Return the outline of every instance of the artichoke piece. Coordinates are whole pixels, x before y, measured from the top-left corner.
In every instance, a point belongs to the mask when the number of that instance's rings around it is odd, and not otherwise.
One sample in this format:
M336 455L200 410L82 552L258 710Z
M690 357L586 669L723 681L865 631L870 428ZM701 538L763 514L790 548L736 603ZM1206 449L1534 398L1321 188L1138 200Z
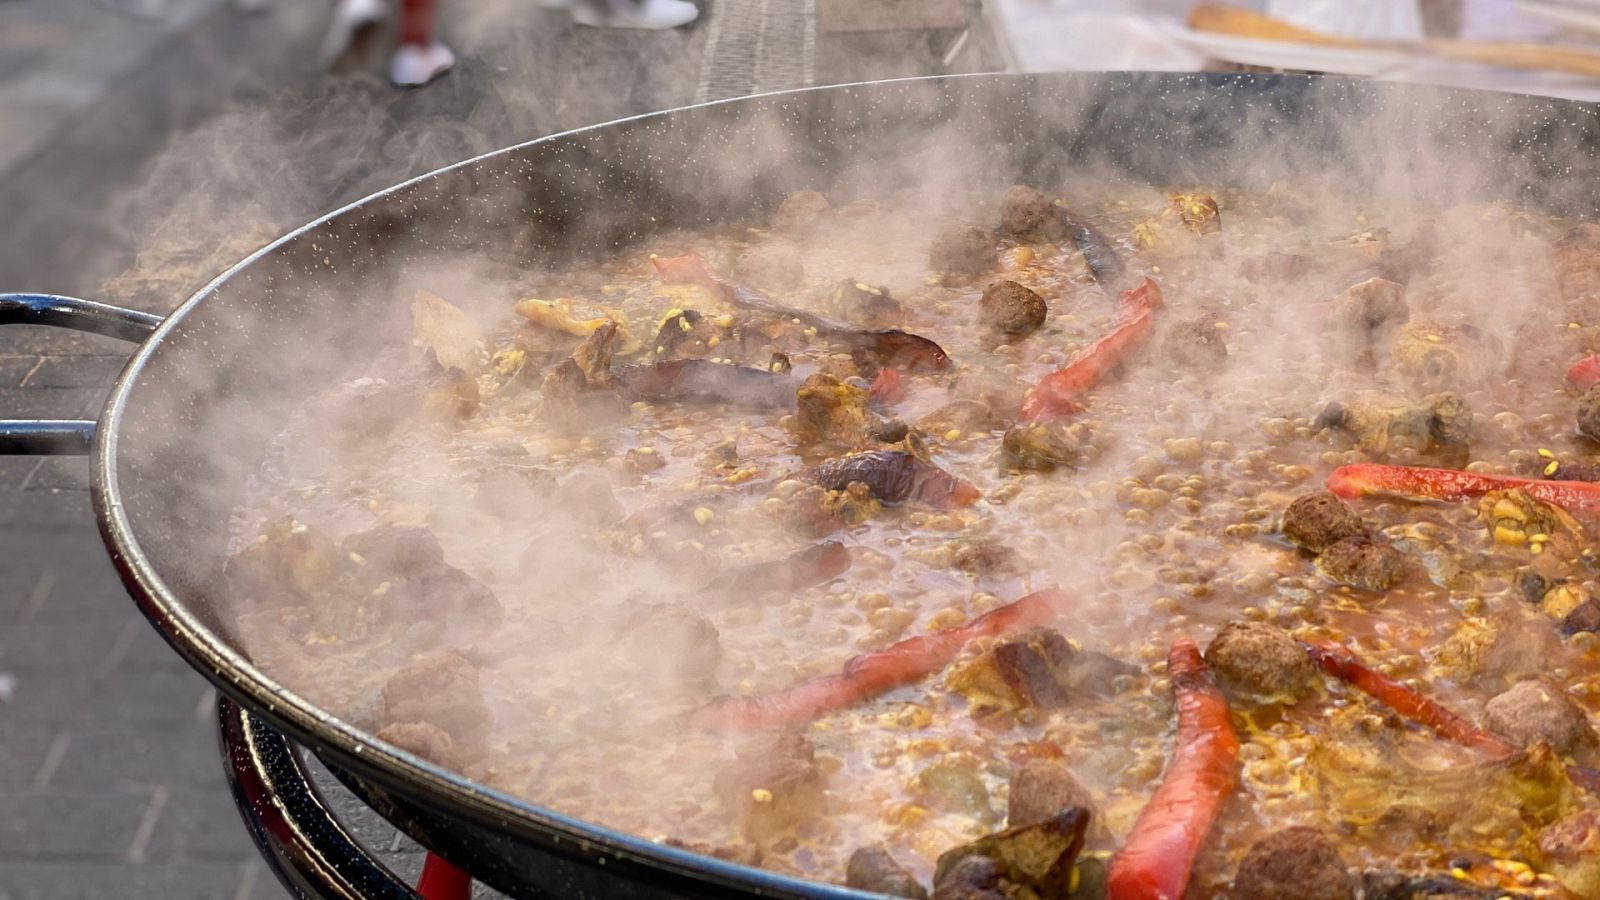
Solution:
M966 858L977 856L994 860L1004 880L1034 890L1042 899L1065 898L1071 893L1074 866L1084 843L1090 817L1086 809L1072 806L1039 823L1008 829L945 852L937 861L934 882L937 887Z

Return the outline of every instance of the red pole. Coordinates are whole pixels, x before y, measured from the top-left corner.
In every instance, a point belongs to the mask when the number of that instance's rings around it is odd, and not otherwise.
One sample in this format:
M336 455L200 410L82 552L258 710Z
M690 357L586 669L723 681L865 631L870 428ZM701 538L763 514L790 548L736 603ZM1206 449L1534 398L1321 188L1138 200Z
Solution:
M433 43L433 10L434 0L403 0L399 31L399 43L420 46L427 46Z
M471 879L467 874L431 852L426 855L423 870L417 883L417 891L424 900L470 900L471 892Z

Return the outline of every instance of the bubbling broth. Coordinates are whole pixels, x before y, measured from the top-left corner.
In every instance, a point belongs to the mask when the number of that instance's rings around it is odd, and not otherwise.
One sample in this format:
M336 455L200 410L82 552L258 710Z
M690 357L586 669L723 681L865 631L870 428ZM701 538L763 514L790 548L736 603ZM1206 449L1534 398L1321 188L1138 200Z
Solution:
M236 517L228 577L238 629L254 662L294 691L395 745L509 794L610 827L782 872L911 897L1098 896L1155 878L1206 896L1417 896L1438 878L1471 896L1600 896L1593 714L1600 699L1590 477L1600 477L1583 416L1600 402L1564 382L1569 365L1599 350L1600 229L1483 204L1422 211L1321 200L1282 183L1262 192L1074 186L986 193L936 222L896 196L851 200L802 191L761 222L668 236L597 265L534 275L475 297L416 295L415 336L312 401L280 437Z

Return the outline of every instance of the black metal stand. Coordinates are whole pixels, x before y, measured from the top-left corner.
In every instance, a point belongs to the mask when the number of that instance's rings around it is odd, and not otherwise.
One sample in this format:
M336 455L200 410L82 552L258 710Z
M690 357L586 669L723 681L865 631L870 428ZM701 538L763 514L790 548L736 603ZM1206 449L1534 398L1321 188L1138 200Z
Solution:
M300 900L420 900L420 895L371 856L334 818L312 784L295 747L284 736L225 697L218 700L219 732L229 787L254 843L281 883Z

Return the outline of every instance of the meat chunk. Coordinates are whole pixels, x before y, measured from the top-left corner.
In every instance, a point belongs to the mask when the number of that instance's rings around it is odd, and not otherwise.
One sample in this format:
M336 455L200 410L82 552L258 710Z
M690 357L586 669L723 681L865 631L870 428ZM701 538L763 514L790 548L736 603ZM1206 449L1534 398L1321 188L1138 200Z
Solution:
M716 792L739 816L747 839L761 843L792 830L795 826L819 813L823 802L824 776L816 762L813 744L803 734L791 732L752 741L738 750L734 762L718 774L714 782Z
M332 434L343 448L354 449L381 439L392 431L413 408L408 392L381 378L362 377L339 385L321 394L306 406L306 414L309 422L316 431Z
M1489 530L1491 538L1498 544L1521 545L1532 543L1549 545L1545 549L1553 549L1563 558L1574 555L1584 543L1583 529L1569 513L1558 507L1535 498L1521 488L1490 492L1480 499L1478 509L1480 518Z
M1195 234L1203 235L1219 232L1221 228L1220 209L1216 200L1209 194L1197 192L1173 195L1168 198L1169 204L1186 227Z
M386 724L420 723L433 726L447 735L457 744L474 744L486 737L492 723L492 716L485 703L480 686L478 668L459 655L447 653L420 657L391 676L382 688L380 696L381 720Z
M663 604L645 608L631 616L625 626L625 643L630 660L652 678L657 685L670 689L676 686L705 687L712 683L722 659L722 650L719 631L707 618L684 604Z
M1071 806L1091 811L1094 807L1091 793L1080 783L1066 764L1058 760L1048 759L1030 759L1017 768L1011 780L1007 817L1007 827L1016 827L1043 821Z
M830 311L836 316L854 324L871 327L886 327L897 323L902 317L902 306L891 294L887 287L870 285L853 279L845 279L836 286L829 299Z
M796 391L797 414L795 420L795 436L804 443L827 443L848 448L866 442L869 431L868 405L870 397L867 389L820 372L806 379Z
M463 762L450 735L435 725L423 722L407 722L388 725L378 730L376 736L380 739L446 768L458 768Z
M1206 661L1227 684L1261 696L1286 699L1297 699L1309 693L1316 685L1316 670L1308 655L1290 635L1281 628L1262 622L1238 621L1227 624L1213 639L1203 655Z
M986 856L976 855L962 858L940 877L936 877L932 900L1008 900L1013 895L1001 876L1000 863Z
M1404 288L1401 284L1381 278L1371 278L1348 288L1334 299L1332 311L1334 321L1358 336L1367 336L1405 322L1409 316Z
M1540 633L1505 614L1467 618L1439 648L1434 661L1447 677L1457 681L1493 680L1521 675L1536 671L1547 649L1542 644Z
M804 232L823 226L832 208L825 195L813 190L801 190L789 194L782 202L771 218L774 230L790 232Z
M974 715L981 716L998 708L1014 710L1023 707L1058 708L1068 703L1067 682L1075 651L1058 631L1040 627L997 643L965 666L952 672L949 682L952 688L968 696Z
M304 605L327 590L351 566L348 557L341 552L331 537L290 517L286 517L268 526L257 538L227 561L224 574L231 593L242 601L265 606Z
M1317 829L1306 827L1290 827L1261 839L1252 846L1240 864L1235 877L1233 896L1238 900L1278 900L1291 897L1301 900L1355 900L1355 884L1332 842Z
M1538 847L1544 866L1561 884L1575 895L1586 898L1600 896L1600 811L1585 810L1548 826L1539 834Z
M1324 491L1299 497L1290 504L1285 511L1282 523L1282 532L1290 541L1310 551L1320 553L1339 541L1365 534L1367 530L1359 515L1348 507L1342 500L1331 492Z
M1592 598L1579 606L1562 621L1561 633L1568 636L1582 632L1600 632L1600 603Z
M1068 425L1041 423L1019 423L1007 429L1002 440L1002 458L1007 468L1023 471L1048 472L1058 468L1075 469L1084 458L1085 452L1091 448L1092 435L1086 423L1075 423Z
M955 567L970 575L982 578L1015 574L1023 568L1017 553L997 539L974 537L958 539L950 543L951 561Z
M1179 367L1196 368L1217 366L1228 358L1228 349L1223 339L1223 331L1218 326L1218 321L1208 315L1175 324L1159 345L1158 356L1164 361Z
M1407 559L1404 553L1390 545L1376 541L1362 534L1343 539L1324 550L1317 560L1317 568L1326 578L1362 590L1377 592L1385 591L1398 584L1405 572Z
M983 321L989 326L1007 335L1022 336L1032 333L1044 324L1047 314L1047 306L1043 298L1030 289L1012 280L1001 280L991 283L984 291L980 300L980 309Z
M847 861L845 883L847 887L895 897L912 898L923 900L928 897L927 891L909 872L898 864L888 850L880 846L868 846L857 849Z
M998 265L998 250L993 237L978 228L966 228L945 233L935 241L930 250L929 265L936 270L976 276Z
M1041 192L1023 185L1017 185L1008 189L1001 204L1000 232L1011 237L1024 238L1039 236L1050 229L1058 221L1053 214L1051 201Z
M1041 897L1066 897L1070 892L1074 865L1085 841L1090 815L1086 809L1071 808L1059 812L1043 821L1007 829L945 852L937 860L935 878L936 894L966 859L973 857L989 858L998 864L998 874L1004 881L1033 891Z
M1568 756L1591 753L1600 746L1600 740L1585 710L1559 685L1546 678L1520 682L1489 700L1484 709L1484 727L1521 747L1526 747L1541 740L1559 755Z
M1317 429L1337 429L1351 435L1361 449L1383 453L1409 448L1418 451L1456 452L1469 447L1474 419L1470 407L1457 394L1443 392L1426 397L1421 403L1389 402L1379 399L1362 399L1330 403L1315 419Z
M1595 440L1600 440L1600 384L1591 387L1583 394L1578 403L1577 414L1577 430L1585 436Z

